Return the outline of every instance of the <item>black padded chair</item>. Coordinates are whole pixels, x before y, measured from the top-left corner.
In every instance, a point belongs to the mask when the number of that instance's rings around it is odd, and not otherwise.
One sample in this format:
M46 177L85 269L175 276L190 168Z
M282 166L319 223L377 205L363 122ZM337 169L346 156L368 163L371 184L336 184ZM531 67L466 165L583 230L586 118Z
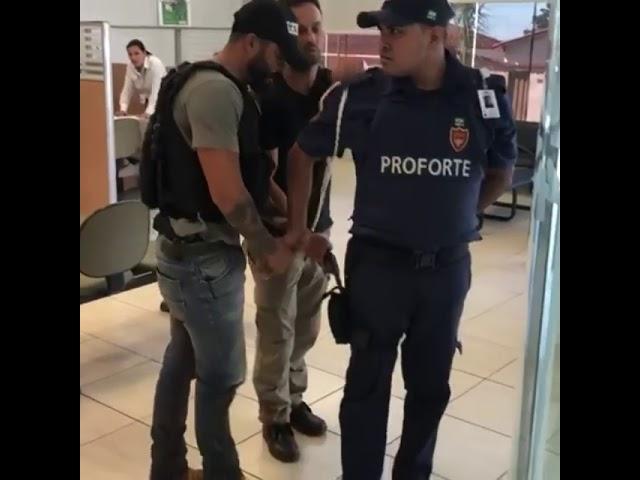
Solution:
M482 218L503 221L508 221L514 218L518 210L530 210L531 206L518 203L518 189L524 187L529 186L531 192L533 188L533 181L536 165L537 136L540 123L532 122L516 121L518 149L518 158L515 165L513 175L512 182L509 190L511 195L511 202L505 202L497 201L492 206L507 210L508 213L504 215L494 213L490 214L485 213Z

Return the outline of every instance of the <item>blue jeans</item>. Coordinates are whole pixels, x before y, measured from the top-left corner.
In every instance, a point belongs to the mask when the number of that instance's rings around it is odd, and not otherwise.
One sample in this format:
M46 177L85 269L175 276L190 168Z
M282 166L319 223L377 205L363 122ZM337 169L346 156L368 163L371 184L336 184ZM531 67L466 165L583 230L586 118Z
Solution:
M195 408L195 424L198 447L203 458L204 480L238 480L241 476L238 456L229 426L229 408L238 386L245 380L246 364L243 324L244 286L246 261L241 248L222 243L177 245L162 237L157 241L158 282L161 293L171 312L171 338L166 350L156 389L151 433L153 442L151 480L181 480L187 468L184 436L191 378L196 378Z

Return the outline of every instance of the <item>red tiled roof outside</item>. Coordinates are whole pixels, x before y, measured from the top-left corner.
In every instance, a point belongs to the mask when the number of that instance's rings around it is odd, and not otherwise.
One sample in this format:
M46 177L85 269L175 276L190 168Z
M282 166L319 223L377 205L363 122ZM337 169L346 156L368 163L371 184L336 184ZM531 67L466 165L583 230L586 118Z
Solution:
M478 32L476 40L476 47L479 49L490 49L495 47L501 41L492 37L479 33Z
M529 69L528 55L526 56L512 54L511 50L520 42L530 41L532 35L526 35L510 40L501 42L495 38L478 33L476 41L476 66L488 68L492 70L497 69L504 71ZM347 33L349 34L328 34L328 62L333 65L331 58L349 56L363 58L369 64L378 64L379 34ZM460 29L456 26L450 26L448 38L448 48L456 52L460 43ZM534 63L531 67L532 72L543 72L546 64L538 58L540 53L536 44ZM543 29L536 32L536 43L547 30Z
M508 45L512 44L516 42L523 42L521 41L529 42L533 34L529 33L518 37L497 43L494 47L504 47ZM548 30L547 28L543 28L545 29L536 30L535 35L536 39L537 38L542 35L546 35Z

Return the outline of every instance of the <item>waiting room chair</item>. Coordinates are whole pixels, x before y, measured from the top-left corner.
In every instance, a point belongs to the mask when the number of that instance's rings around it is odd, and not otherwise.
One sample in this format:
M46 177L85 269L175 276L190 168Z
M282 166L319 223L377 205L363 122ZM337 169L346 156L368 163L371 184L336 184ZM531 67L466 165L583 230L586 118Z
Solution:
M145 255L140 264L133 268L132 272L134 275L136 287L152 283L157 281L157 260L155 251L156 249L156 241L150 241L149 246ZM166 301L165 303L163 300L159 308L163 312L168 313L169 311Z
M118 192L124 192L124 183L123 179L127 177L137 177L138 175L136 164L140 155L142 142L142 135L140 122L137 118L125 117L118 117L114 119L114 127L117 187Z
M95 212L80 225L80 265L81 281L80 304L118 292L130 287L133 276L131 270L141 262L149 246L149 210L141 201L124 201L110 205Z
M120 117L114 119L115 155L116 159L122 159L131 157L138 152L142 144L142 134L140 128L140 123L138 119L130 117Z
M156 273L157 265L155 250L155 241L150 241L146 252L139 264L136 265L132 270L133 278L129 285L130 288L134 288L152 283L156 281L157 277Z
M518 149L518 157L514 169L512 181L510 188L511 198L511 202L504 202L496 201L492 206L496 207L507 208L509 212L505 215L491 214L484 214L482 218L504 221L508 221L514 218L518 210L530 210L531 206L518 203L518 189L525 186L529 185L531 191L533 187L533 181L536 165L537 138L539 126L539 122L532 122L516 121Z

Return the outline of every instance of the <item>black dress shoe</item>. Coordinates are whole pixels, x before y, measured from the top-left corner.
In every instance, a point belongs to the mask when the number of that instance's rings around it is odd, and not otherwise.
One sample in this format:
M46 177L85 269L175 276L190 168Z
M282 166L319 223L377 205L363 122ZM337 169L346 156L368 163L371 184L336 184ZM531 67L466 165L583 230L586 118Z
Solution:
M269 451L273 457L282 462L287 463L297 462L300 457L300 452L290 424L273 424L269 425L263 425L263 437L268 445Z
M291 426L299 432L305 435L313 437L318 437L323 435L327 432L327 427L326 423L323 419L312 413L311 409L305 402L301 402L300 404L293 407L290 416Z

